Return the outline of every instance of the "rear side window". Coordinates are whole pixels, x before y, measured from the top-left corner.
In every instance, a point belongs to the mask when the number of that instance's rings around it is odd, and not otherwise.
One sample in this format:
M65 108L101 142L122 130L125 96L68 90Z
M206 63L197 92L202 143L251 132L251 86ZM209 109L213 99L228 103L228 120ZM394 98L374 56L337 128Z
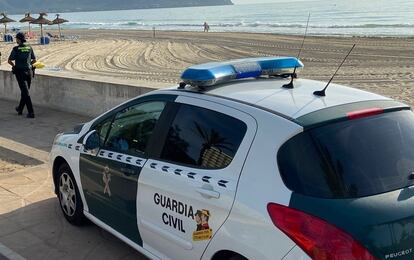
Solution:
M336 123L309 130L299 134L288 141L281 147L278 153L278 161L280 172L285 183L292 191L305 195L326 198L354 198L382 193L414 185L414 114L410 111L401 111Z
M198 168L215 169L224 168L230 164L234 157L242 141L247 129L246 123L224 114L203 108L182 104L179 109L175 119L169 129L167 139L161 155L161 159Z

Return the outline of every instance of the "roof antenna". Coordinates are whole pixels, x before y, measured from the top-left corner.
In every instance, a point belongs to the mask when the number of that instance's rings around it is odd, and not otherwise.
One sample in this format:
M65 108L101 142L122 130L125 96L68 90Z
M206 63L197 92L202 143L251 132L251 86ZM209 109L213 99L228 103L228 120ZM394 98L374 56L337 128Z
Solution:
M311 14L309 13L308 17L307 22L306 28L303 40L301 46L301 47L297 56L297 60L295 65L293 73L291 75L291 80L289 83L285 84L282 86L283 88L292 89L294 88L293 82L294 78L296 78L297 77L296 72L297 67L299 60L304 44L306 38Z
M326 90L330 84L332 80L333 80L337 73L353 50L355 48L356 44L354 44L342 62L333 75L330 79L327 84L324 88L324 89L317 91L313 92L314 95L322 97L326 96L325 90L326 92Z

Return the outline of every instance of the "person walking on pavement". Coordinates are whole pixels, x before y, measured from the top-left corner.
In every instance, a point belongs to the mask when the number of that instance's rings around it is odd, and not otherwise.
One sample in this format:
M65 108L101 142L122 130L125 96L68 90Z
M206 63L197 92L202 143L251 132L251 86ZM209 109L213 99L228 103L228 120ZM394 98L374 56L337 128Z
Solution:
M8 60L8 63L12 66L12 70L16 77L19 87L21 91L21 97L19 105L14 109L17 111L18 115L22 115L25 105L28 111L27 118L33 118L35 117L32 103L29 91L31 83L32 71L32 65L36 62L36 58L34 53L32 47L26 44L25 34L19 32L16 36L16 41L18 45L13 48Z

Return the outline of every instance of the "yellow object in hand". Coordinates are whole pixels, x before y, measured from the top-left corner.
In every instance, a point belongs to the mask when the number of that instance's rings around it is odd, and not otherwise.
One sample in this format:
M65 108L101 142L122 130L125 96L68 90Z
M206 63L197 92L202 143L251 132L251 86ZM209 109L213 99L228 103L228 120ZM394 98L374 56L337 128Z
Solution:
M45 67L45 64L41 62L38 61L31 66L35 67L37 69L41 69Z

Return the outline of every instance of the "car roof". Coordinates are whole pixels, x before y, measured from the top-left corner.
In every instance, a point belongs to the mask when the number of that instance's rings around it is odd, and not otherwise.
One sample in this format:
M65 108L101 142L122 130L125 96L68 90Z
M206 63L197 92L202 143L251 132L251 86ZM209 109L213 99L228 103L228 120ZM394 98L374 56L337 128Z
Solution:
M282 87L284 84L289 83L290 79L273 78L260 78L258 79L250 79L234 81L207 88L206 90L196 90L200 92L249 104L266 109L293 119L295 119L304 115L326 108L364 101L383 100L392 100L386 97L365 91L332 83L327 90L325 97L314 96L312 92L323 89L326 85L326 82L304 79L294 79L294 89L287 89ZM194 92L194 88L190 89Z

